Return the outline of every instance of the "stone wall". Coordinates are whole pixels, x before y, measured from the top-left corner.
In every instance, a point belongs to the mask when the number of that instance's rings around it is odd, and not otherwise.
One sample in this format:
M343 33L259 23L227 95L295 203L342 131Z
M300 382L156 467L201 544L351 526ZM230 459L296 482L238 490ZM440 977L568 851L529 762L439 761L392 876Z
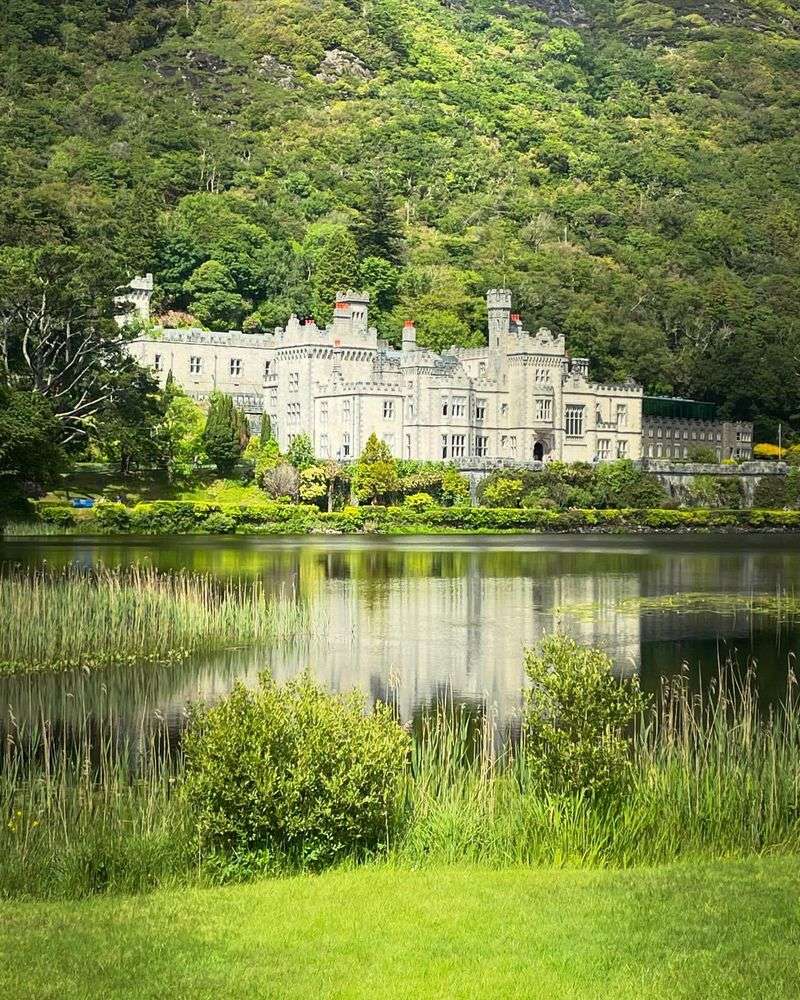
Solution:
M663 460L643 459L638 463L647 472L655 476L676 500L690 486L694 478L701 476L739 477L742 481L746 506L751 506L755 489L760 480L766 476L786 476L789 468L786 463L758 461L744 462L738 465L724 464L675 463ZM505 458L476 459L472 458L453 462L470 483L470 491L473 503L476 499L478 484L491 473L504 469L526 468L536 471L545 468L542 462L520 462Z

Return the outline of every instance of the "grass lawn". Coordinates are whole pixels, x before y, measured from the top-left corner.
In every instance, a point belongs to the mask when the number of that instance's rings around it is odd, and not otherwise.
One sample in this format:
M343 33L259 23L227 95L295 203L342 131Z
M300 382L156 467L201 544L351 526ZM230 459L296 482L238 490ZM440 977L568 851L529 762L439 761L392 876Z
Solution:
M3 904L0 910L0 988L4 997L313 998L638 998L797 998L800 994L800 859L761 860L620 871L491 870L461 867L413 871L374 867L225 888L163 892L135 898L101 898L83 902Z

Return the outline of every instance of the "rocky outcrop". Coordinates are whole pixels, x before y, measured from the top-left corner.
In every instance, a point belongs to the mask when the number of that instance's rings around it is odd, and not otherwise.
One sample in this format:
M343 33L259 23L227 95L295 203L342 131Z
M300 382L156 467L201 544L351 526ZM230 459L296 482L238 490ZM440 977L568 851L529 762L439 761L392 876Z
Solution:
M327 50L315 76L316 79L328 84L334 83L339 79L347 76L365 80L373 77L373 73L360 58L353 53L339 48Z
M274 55L266 54L257 59L256 64L259 74L275 85L286 90L297 89L297 85L294 68L281 62Z

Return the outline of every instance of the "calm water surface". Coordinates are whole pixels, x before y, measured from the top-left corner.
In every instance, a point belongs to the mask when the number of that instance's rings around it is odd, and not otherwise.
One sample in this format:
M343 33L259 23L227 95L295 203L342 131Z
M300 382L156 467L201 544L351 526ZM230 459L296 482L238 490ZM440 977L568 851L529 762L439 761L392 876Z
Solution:
M656 691L660 678L686 667L695 679L716 673L718 660L756 661L761 695L765 703L782 697L787 672L800 645L800 621L773 609L766 614L682 606L647 610L648 598L687 594L800 596L800 540L795 536L717 536L663 537L439 537L382 539L343 537L287 539L182 537L172 538L50 538L0 542L0 563L113 566L147 563L163 569L188 569L228 577L261 577L271 592L308 603L316 629L310 638L273 647L204 654L172 667L119 668L88 676L0 678L0 706L20 720L62 719L88 706L114 715L125 728L150 716L166 718L173 729L179 728L188 701L219 698L238 678L252 684L266 666L280 679L307 667L333 691L359 687L371 698L395 699L404 718L411 718L449 691L457 701L493 706L502 718L514 719L521 702L523 650L557 627L607 650L621 673L640 672L644 687Z

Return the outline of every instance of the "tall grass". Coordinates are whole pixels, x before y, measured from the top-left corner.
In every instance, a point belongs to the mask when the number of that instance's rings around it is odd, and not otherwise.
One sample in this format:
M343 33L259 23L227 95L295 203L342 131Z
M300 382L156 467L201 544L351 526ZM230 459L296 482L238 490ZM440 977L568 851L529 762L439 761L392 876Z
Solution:
M0 531L0 537L30 537L59 536L80 534L86 531L78 525L62 525L39 521L12 521L5 522ZM96 529L92 528L92 533L96 533Z
M685 674L666 684L661 706L640 721L632 741L633 769L629 788L610 799L595 801L580 795L557 796L540 791L526 758L524 740L509 740L490 713L478 718L442 703L425 721L415 737L406 780L406 822L391 837L387 851L392 862L411 866L471 861L486 865L629 866L675 860L800 851L800 723L794 678L790 679L784 706L769 716L760 715L753 676L735 683L723 668L712 690L692 695ZM180 749L169 743L165 723L147 712L126 729L109 709L92 703L92 710L58 729L45 721L21 730L11 721L0 757L0 896L75 896L101 891L138 891L165 884L210 881L246 875L233 858L227 872L195 852L192 817L181 792L183 765Z
M183 658L196 651L230 648L293 636L309 628L308 613L301 604L267 598L262 581L220 581L206 574L163 574L152 568L99 569L88 572L74 566L61 570L50 568L12 569L0 576L0 670L7 672L58 671L149 661L162 662Z
M625 794L597 802L583 795L557 796L535 791L537 783L525 758L524 736L516 747L498 737L495 722L488 716L475 733L465 718L442 708L425 727L415 749L407 791L411 821L393 852L400 861L415 864L469 860L491 865L613 865L654 864L676 859L800 851L800 722L794 677L790 674L785 704L766 718L760 713L753 674L739 682L723 667L710 691L692 694L685 674L665 684L661 705L639 721L632 743L633 778Z

